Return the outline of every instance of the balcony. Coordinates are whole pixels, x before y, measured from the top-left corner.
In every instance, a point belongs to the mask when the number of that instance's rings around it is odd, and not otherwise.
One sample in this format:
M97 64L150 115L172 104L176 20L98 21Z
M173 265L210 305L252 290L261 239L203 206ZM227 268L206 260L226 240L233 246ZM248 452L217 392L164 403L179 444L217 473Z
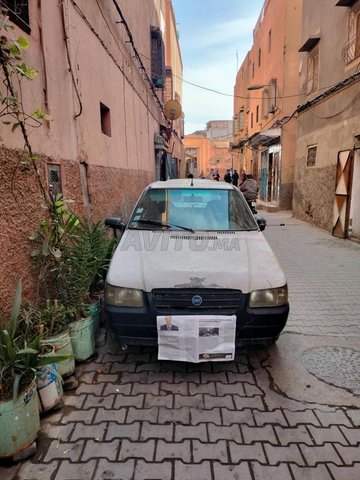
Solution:
M347 65L348 65L356 59L360 57L360 33L359 33L343 48L342 53L343 60L346 66Z

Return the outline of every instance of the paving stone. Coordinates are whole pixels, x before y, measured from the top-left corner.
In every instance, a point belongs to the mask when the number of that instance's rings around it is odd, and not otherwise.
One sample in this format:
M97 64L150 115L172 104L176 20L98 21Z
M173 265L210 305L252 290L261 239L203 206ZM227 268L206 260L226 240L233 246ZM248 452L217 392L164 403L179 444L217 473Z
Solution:
M288 426L287 422L281 410L276 410L269 412L262 412L255 410L253 411L254 415L257 426L261 426L267 424L275 424L284 426Z
M67 442L70 438L73 430L78 423L70 423L65 425L57 424L59 425L54 425L50 423L42 423L41 428L41 433L45 435L48 438L53 439L57 439L58 441Z
M111 385L108 384L111 383L115 384L118 382L118 378L119 378L118 374L97 374L97 381L100 382L98 383L103 382L107 384L106 387L111 388Z
M234 395L233 397L235 405L236 410L241 410L247 408L255 409L260 410L265 410L264 401L263 402L263 397L259 396L246 397L242 397L238 395Z
M214 382L218 383L219 381L227 385L228 381L227 373L223 371L219 372L214 372L216 373L207 372L201 372L201 382L198 382L203 384L205 383ZM233 371L228 373L233 375Z
M339 467L330 463L328 467L332 474L335 480L359 480L360 478L360 463L357 463L350 467Z
M64 424L72 422L83 422L89 424L91 424L95 414L96 411L93 407L92 409L84 410L76 410L66 411L63 415L61 419L61 423Z
M113 439L124 439L126 438L135 441L139 440L140 431L141 423L137 422L130 424L120 424L113 422L109 422L106 434L105 441L109 441Z
M202 441L202 442L206 442L208 437L206 428L206 424L200 424L196 426L192 426L176 425L175 428L175 441L177 442L181 441L185 439L198 439Z
M149 462L153 461L155 452L155 440L148 440L144 442L132 442L126 439L122 441L119 457L119 460L123 461L129 458L140 458L145 460Z
M265 443L264 447L268 458L269 465L275 465L279 463L290 462L295 463L300 466L306 465L299 449L298 445L280 446L273 446Z
M106 409L111 409L113 405L114 401L114 395L109 395L105 397L98 397L94 395L92 395L88 394L86 400L84 404L84 408L87 409L93 407L102 407Z
M100 459L94 475L94 480L132 480L133 478L135 466L135 462L133 459L122 462L119 461L111 462L105 459Z
M120 377L120 381L122 384L131 383L146 383L144 384L151 383L149 380L149 373L147 372L134 373L126 372L122 372L119 377Z
M297 411L293 411L283 410L283 412L290 426L295 426L301 424L311 424L315 426L320 426L320 423L316 417L313 411L309 410L299 412Z
M69 459L73 462L78 461L81 455L85 441L81 440L74 444L74 443L67 442L65 443L53 440L50 444L47 452L44 459L44 462L49 462L55 459Z
M259 441L251 445L245 445L234 443L236 442L229 441L228 443L230 451L230 457L231 455L230 463L238 463L242 461L253 460L257 460L262 463L266 463L265 453L262 445Z
M253 480L250 472L249 466L247 462L243 462L237 465L223 465L217 462L214 462L213 465L214 472L214 476L215 480Z
M238 373L228 372L227 377L228 375L228 382L223 382L226 383L238 383L243 384L247 382L251 384L255 384L255 381L254 376L251 372L243 373Z
M131 363L134 362L149 363L151 360L151 355L148 351L147 353L131 353L127 354L127 359L126 357L127 362Z
M159 412L158 423L161 424L168 423L172 423L189 424L190 418L190 412L189 408L185 407L170 410L164 407L159 407Z
M198 383L196 384L205 383L206 381L210 381L212 380L207 380L203 382L200 381L200 373L198 372L192 372L190 373L186 372L182 372L176 371L174 375L174 382L177 383L185 382L189 382Z
M221 440L215 443L203 443L198 440L192 440L192 444L193 458L195 463L203 462L201 461L206 460L218 460L223 463L229 463L229 460L227 450L227 446L225 441Z
M360 409L355 409L357 410L349 410L347 411L347 415L355 426L360 427Z
M210 442L215 442L222 439L227 440L232 440L239 443L243 443L240 429L239 425L223 426L219 426L209 423L208 428L209 438Z
M80 464L78 463L71 463L65 460L60 463L60 466L53 480L82 480L91 478L93 476L96 466L96 460L90 460L89 462ZM44 480L41 476L40 479Z
M107 425L106 423L102 423L97 425L87 425L80 423L76 423L73 431L71 437L72 442L77 440L81 438L91 438L99 441L103 439L104 435Z
M132 423L138 421L148 421L152 423L156 423L158 420L158 408L154 407L146 409L139 409L131 407L129 407L128 412L126 418L126 423ZM164 407L159 407L162 408Z
M117 439L115 439L110 442L100 442L92 440L87 440L85 446L84 451L81 458L81 461L86 461L93 458L105 458L111 461L116 460L121 442Z
M144 408L157 407L155 406L161 407L165 407L170 409L173 408L173 404L174 400L173 395L159 395L145 394Z
M307 467L300 467L296 465L290 465L290 469L292 472L295 480L332 480L331 476L325 465L320 465L311 468Z
M359 429L352 429L340 426L339 428L343 435L349 443L349 444L354 446L359 444L360 442L360 433ZM336 440L337 443L345 443L340 440Z
M131 393L131 384L107 384L105 387L103 394L104 396L113 394L116 395L122 394L123 395L130 395ZM116 377L117 381L118 377Z
M108 363L106 362L112 363L117 362L122 363L125 361L126 355L125 353L118 354L114 353L106 353L103 355L102 362L103 363Z
M258 464L259 463L252 462L251 465L254 475L254 480L267 480L271 479L278 480L293 480L293 478L288 466L288 465L284 464L277 466L270 466L266 465L266 466ZM316 479L319 480L321 479Z
M57 470L59 461L53 461L48 464L35 464L31 462L27 462L23 463L20 467L16 467L17 472L10 476L6 477L6 472L2 472L2 468L0 466L0 478L3 480L9 480L17 478L21 478L23 480L32 480L36 479L47 480L51 480L53 473ZM11 469L5 467L7 471Z
M230 384L216 383L218 384L213 383L216 385L216 389L217 395L222 396L230 394L231 395L239 395L244 396L245 394L244 386L242 383ZM212 395L216 393L209 392L205 392L203 393L208 393ZM210 385L212 384L207 384Z
M246 409L239 411L229 410L225 408L221 409L223 421L223 425L241 424L245 424L251 426L255 425L254 416L253 418L253 413L250 409ZM219 425L221 424L219 421L211 420L215 423Z
M336 445L336 449L338 453L342 459L345 465L351 465L355 462L359 461L359 448L357 447L345 447L341 445ZM338 465L340 465L343 463L335 460L339 457L335 454L333 462Z
M172 461L165 461L161 463L148 463L142 460L137 460L136 463L135 473L134 480L171 480L172 476Z
M216 407L224 407L230 409L235 409L233 397L232 395L216 396L206 395L205 393L204 398L204 404L206 409L210 409Z
M189 463L191 460L191 445L190 440L186 440L177 443L173 442L166 442L162 440L159 440L156 447L156 454L155 461L159 462L165 459L169 459L173 458L176 459L180 459L184 462Z
M328 412L316 411L316 414L319 419L320 422L323 427L327 427L331 425L341 425L345 426L350 427L352 426L349 420L346 416L344 412L341 410L337 410L334 412Z
M135 395L123 395L119 393L117 394L116 394L114 403L113 408L115 409L119 409L125 407L130 406L138 408L142 408L144 404L144 400L145 396L143 394ZM145 408L147 408L146 405Z
M74 395L64 394L61 401L64 406L73 407L79 409L83 408L84 403L86 398L86 394L78 395Z
M174 398L174 406L175 408L186 407L192 407L200 409L204 409L204 396L201 394L195 394L193 395L186 396L182 395L175 395Z
M210 465L210 462L205 461L200 464L195 464L187 465L180 461L175 461L175 465L174 468L175 474L174 478L177 480L187 480L191 479L202 480L210 480L212 477Z
M154 363L150 363L146 362L136 366L136 372L140 372L144 371L151 372L160 372L161 368L161 366L159 363L159 362Z
M343 427L333 426L325 428L318 428L311 426L313 425L308 425L308 429L310 433L313 438L316 445L322 445L327 442L335 443L339 443L343 445L349 445L341 430ZM360 437L358 432L357 438L358 436L358 441L360 441ZM346 429L347 430L354 433L354 430Z
M174 382L174 375L173 371L168 371L170 372L148 372L148 383L159 382L168 383L170 384Z
M314 443L306 427L307 426L300 425L296 427L288 427L274 426L275 431L279 439L281 445L288 445L292 443L304 443L310 446L314 444ZM265 428L264 426L260 428Z
M85 383L92 384L95 378L96 372L84 372L80 374L80 373L81 372L77 371L78 381L81 383Z
M276 445L278 442L275 435L274 430L272 425L268 425L260 427L250 427L246 425L241 425L241 431L243 435L244 441L247 444L254 442L262 441L271 443Z
M159 395L160 382L153 382L155 383L147 384L136 384L136 383L132 385L132 395L142 394L146 394L150 393L154 395Z
M112 362L111 365L111 371L110 369L111 374L122 373L122 372L131 373L131 374L135 372L136 368L136 365L133 363L128 363Z
M249 383L244 383L243 385L245 392L246 396L251 396L260 395L264 396L264 394L261 389L257 386Z
M143 422L142 425L140 439L141 441L146 440L150 438L160 438L166 440L171 441L173 436L174 425L171 424L167 425L155 425L148 422Z
M183 382L175 384L173 384L166 382L161 382L160 387L160 393L163 394L178 394L185 395L185 396L189 394L189 383L187 382Z
M329 444L326 444L322 446L313 446L309 447L305 445L299 445L299 449L300 448L306 460L307 465L314 466L319 463L333 462L337 465L343 465L343 461L339 457L333 445ZM351 464L357 457L353 455L356 452L348 452L352 458ZM345 447L337 446L338 452L342 448L353 448L351 447ZM347 463L345 459L343 460Z
M83 393L89 393L91 394L100 396L102 393L104 389L105 385L104 383L97 383L93 384L85 383L80 383L75 392L77 396Z
M126 408L115 410L110 410L102 408L98 408L100 409L97 409L95 417L93 421L94 424L100 423L106 421L112 421L120 423L123 423L125 419L127 413L127 409Z

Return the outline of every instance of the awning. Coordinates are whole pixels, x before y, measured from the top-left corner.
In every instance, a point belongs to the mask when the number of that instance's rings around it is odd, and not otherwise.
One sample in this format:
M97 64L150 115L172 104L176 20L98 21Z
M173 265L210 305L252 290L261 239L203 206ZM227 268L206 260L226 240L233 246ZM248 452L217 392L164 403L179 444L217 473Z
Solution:
M279 143L281 134L281 128L270 128L272 129L265 130L258 133L257 133L251 137L250 136L249 143L250 147L267 146L273 145L274 144Z
M231 150L235 149L239 149L243 147L247 141L249 139L247 138L241 138L235 142L231 142L230 144L230 148Z
M320 36L318 35L312 35L314 36L309 36L305 42L298 51L301 52L310 52L316 45L319 41L320 40Z

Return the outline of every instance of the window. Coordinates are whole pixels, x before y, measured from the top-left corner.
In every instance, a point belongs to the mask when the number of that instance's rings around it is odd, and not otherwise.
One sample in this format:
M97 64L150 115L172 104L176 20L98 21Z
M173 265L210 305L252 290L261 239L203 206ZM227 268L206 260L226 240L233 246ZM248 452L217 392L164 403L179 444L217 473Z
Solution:
M259 105L257 105L256 108L256 123L259 123Z
M272 44L272 32L273 31L269 30L268 37L268 52L272 51L271 50Z
M29 0L0 0L0 6L8 9L8 13L10 20L23 30L28 33L31 31L29 21Z
M252 129L253 127L253 112L251 112L251 114L250 119L251 117L250 123Z
M307 151L307 166L314 166L316 161L317 145L311 145L313 146L308 146Z
M243 130L245 126L245 122L244 109L240 110L238 114L238 118L239 130Z
M62 192L61 174L60 165L52 164L48 164L47 167L48 182L49 190L53 196L54 195L55 195Z
M259 48L258 53L258 66L262 65L261 64L261 48Z
M269 95L269 91L267 87L263 90L262 97L262 117L265 118L268 116L270 109Z
M101 129L102 133L110 137L111 137L111 126L110 109L106 106L104 104L100 103L100 109Z
M161 33L160 29L155 27L151 27L151 75L152 81L154 86L158 88L165 88L165 51Z
M348 41L347 45L343 48L342 53L344 62L346 65L350 63L360 57L360 2L354 9L350 11L349 17L348 30Z
M307 77L305 87L305 93L308 94L317 90L318 86L319 77L318 79L319 71L319 48L320 47L316 46L309 52L307 60Z
M253 62L252 65L252 78L254 78L255 68L255 62Z

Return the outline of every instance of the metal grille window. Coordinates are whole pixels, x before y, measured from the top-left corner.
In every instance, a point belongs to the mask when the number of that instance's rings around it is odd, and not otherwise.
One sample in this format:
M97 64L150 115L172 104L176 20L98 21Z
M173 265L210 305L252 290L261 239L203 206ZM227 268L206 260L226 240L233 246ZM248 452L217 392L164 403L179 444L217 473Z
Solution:
M317 147L316 145L311 145L313 146L309 146L307 152L307 166L315 166L316 159Z
M151 27L151 75L152 81L155 87L160 88L165 88L165 52L164 45L160 29L155 27Z
M62 193L62 189L61 174L60 165L50 164L47 165L48 177L48 183L51 193L55 195L59 193Z
M306 94L310 94L318 89L319 79L319 47L317 46L308 54L307 63L307 77L304 90Z
M0 6L8 10L8 13L10 20L23 30L29 34L31 30L29 22L29 0L0 0Z
M360 2L350 13L349 17L348 38L348 42L342 50L342 54L344 62L347 65L360 57Z

